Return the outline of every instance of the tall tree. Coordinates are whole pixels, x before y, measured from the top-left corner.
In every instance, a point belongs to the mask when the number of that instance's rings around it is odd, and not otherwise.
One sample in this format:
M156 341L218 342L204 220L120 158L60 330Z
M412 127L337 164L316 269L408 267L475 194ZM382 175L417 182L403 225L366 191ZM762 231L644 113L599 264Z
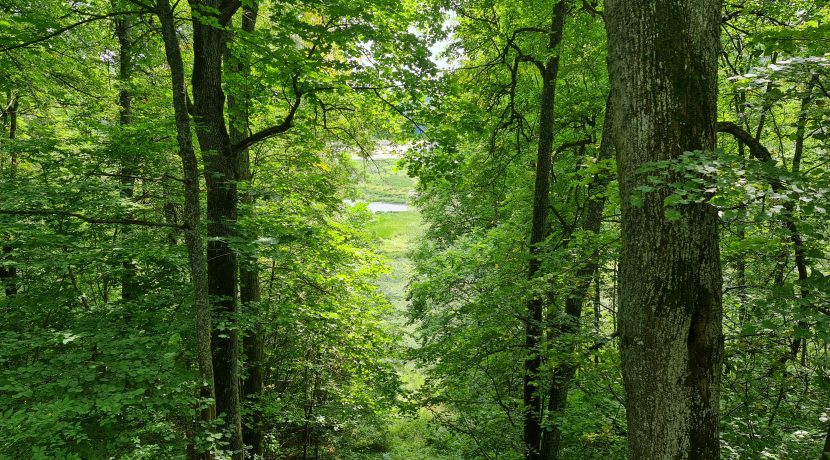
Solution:
M176 135L182 167L184 183L184 234L194 295L194 316L197 356L197 362L201 378L200 387L203 407L201 411L201 421L211 423L216 417L214 373L212 354L211 334L212 330L211 311L208 293L208 278L207 261L201 233L201 213L198 165L194 149L187 106L187 92L185 82L184 66L174 20L174 13L168 0L157 0L156 12L160 20L166 58L171 72L172 100L175 117Z
M251 413L250 420L242 425L244 445L251 447L247 454L252 458L263 457L264 437L262 413L257 401L264 389L264 327L255 314L254 325L243 338L244 360L247 372L242 382L241 395L243 403L247 402ZM250 131L250 56L236 56L228 49L226 53L225 63L229 72L237 74L237 85L230 90L227 98L230 140L235 144L243 141ZM255 308L261 299L261 295L257 254L249 254L239 262L239 297L242 306ZM253 173L249 149L245 147L237 152L237 168L238 180L248 188L240 196L241 213L249 214L253 213L254 195L250 189ZM242 7L240 33L248 35L252 34L256 26L258 5ZM255 240L256 235L249 233L243 236L249 241Z
M715 146L720 10L720 0L609 0L606 5L609 75L612 87L612 111L622 208L622 248L620 264L620 315L621 363L626 395L630 459L719 459L719 397L723 339L722 332L721 277L718 240L718 216L715 208L702 202L678 206L675 214L665 213L664 200L670 193L668 186L646 194L638 205L632 202L636 189L647 185L647 176L640 169L658 160L677 160L685 151L713 152ZM682 175L677 173L670 181L682 181Z
M212 339L217 412L224 415L234 458L240 458L243 446L242 438L239 381L239 334L233 318L238 311L238 260L230 242L237 218L238 196L236 171L237 161L225 121L225 94L222 87L222 61L227 44L226 27L239 7L239 3L230 1L195 1L191 1L194 50L192 79L193 113L197 137L203 157L207 194L207 226L208 292L212 300L214 314L218 316L220 328L214 330Z
M599 265L595 249L594 254L589 254L586 260L582 260L576 271L575 283L572 291L566 293L564 313L559 321L555 322L548 334L550 342L564 342L557 349L565 354L565 358L553 368L547 396L548 402L548 417L553 418L560 416L567 405L569 387L577 371L577 365L568 357L574 353L577 341L573 338L580 330L580 321L584 304L588 297L588 291L592 281L598 282ZM610 179L608 172L601 170L589 185L586 200L584 212L580 226L582 231L589 232L594 239L598 239L603 221L603 213L606 203L606 197L603 193ZM553 419L549 430L545 434L542 444L542 453L546 460L556 460L560 458L562 449L562 429L560 421ZM606 102L601 144L596 159L603 166L612 156L611 137L610 95Z
M539 106L539 132L530 235L530 255L527 275L530 280L536 277L541 266L541 260L539 256L540 245L549 234L548 218L550 197L551 158L554 135L554 117L556 82L559 69L559 55L558 48L562 39L566 10L566 1L557 1L553 7L547 50L550 55L546 61L538 64L542 80L542 91ZM523 386L523 399L525 410L523 435L526 446L525 459L534 460L543 458L543 438L546 431L542 427L543 405L543 391L539 390L540 378L539 372L542 361L541 346L543 327L544 295L536 294L528 301L525 331L525 372Z

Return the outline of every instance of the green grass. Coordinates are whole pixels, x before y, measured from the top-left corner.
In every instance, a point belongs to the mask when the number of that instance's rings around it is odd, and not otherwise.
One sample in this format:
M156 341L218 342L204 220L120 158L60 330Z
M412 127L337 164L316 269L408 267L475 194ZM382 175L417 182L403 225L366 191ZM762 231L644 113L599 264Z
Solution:
M376 213L375 217L368 227L368 230L373 233L378 240L379 244L379 248L381 252L391 257L406 255L399 252L406 251L420 234L421 218L416 209L403 212L385 213Z
M402 328L405 322L406 294L407 285L413 273L413 266L408 257L408 252L421 233L421 221L419 213L415 210L405 212L389 213L378 213L368 228L374 234L379 252L388 258L388 264L390 272L382 276L378 281L378 286L394 307L395 315L393 322L396 326ZM405 339L405 344L411 345L411 339Z
M356 199L371 202L380 201L394 203L407 203L410 195L415 186L415 180L405 174L407 173L396 166L398 159L378 159L376 160L353 160L353 181L356 185Z

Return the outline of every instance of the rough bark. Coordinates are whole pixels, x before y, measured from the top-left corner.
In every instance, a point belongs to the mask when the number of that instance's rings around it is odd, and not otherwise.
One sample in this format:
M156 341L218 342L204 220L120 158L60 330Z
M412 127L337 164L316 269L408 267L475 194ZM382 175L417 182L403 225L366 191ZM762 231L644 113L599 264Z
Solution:
M670 221L664 214L663 200L670 192L668 188L645 194L641 206L632 205L632 196L637 186L646 185L646 175L638 172L642 166L655 161L676 159L685 151L714 151L717 98L717 55L719 48L720 0L607 0L605 14L608 39L614 137L620 184L622 215L622 247L620 265L620 298L619 317L621 360L627 407L629 458L654 460L719 459L719 398L723 340L722 331L721 278L718 238L718 218L715 208L703 203L678 206L679 218Z
M246 374L242 382L241 395L243 402L249 405L250 420L243 424L242 431L244 444L250 448L246 453L247 458L261 458L264 453L263 413L257 408L257 400L264 389L264 329L261 321L255 321L255 326L242 338L246 369ZM248 110L249 92L246 83L228 94L229 130L231 142L235 145L243 141L250 131ZM260 283L258 266L255 257L240 260L239 267L240 293L240 304L247 310L254 307L261 299ZM250 183L253 177L248 148L236 150L238 181ZM247 82L250 75L250 63L244 58L238 59L228 54L225 65L230 67L229 71L239 73L243 81ZM244 33L252 33L256 27L257 7L247 7L242 8L241 29ZM239 198L242 205L240 213L250 212L255 200L251 192L243 192ZM245 236L250 239L257 237L250 231Z
M564 316L553 328L548 338L564 357L574 354L576 341L572 338L579 333L581 316L584 303L587 298L590 285L598 271L599 266L596 260L588 260L577 269L574 288L566 297ZM561 450L561 427L555 418L566 408L569 386L577 371L577 367L570 359L565 359L563 364L556 366L553 370L548 395L547 417L553 419L552 427L543 434L542 450L543 460L559 460ZM589 186L581 230L598 235L601 228L603 211L605 206L605 196L601 194L611 178L606 174L597 176ZM610 159L612 154L610 104L609 96L605 110L606 116L604 121L600 148L596 160L600 162ZM555 342L564 340L564 345L556 346Z
M198 165L192 141L188 111L183 61L176 32L173 14L168 0L157 0L157 14L160 21L166 57L170 70L179 155L181 159L185 193L183 215L184 235L194 293L194 311L197 358L202 384L201 396L205 399L200 419L209 423L216 418L213 366L211 347L212 322L208 292L207 263L200 228L201 214Z
M242 458L243 446L240 403L239 334L236 318L238 311L238 257L229 241L235 233L238 209L237 173L237 160L225 122L225 96L222 86L222 63L227 43L227 33L224 29L240 5L216 0L192 1L193 17L193 70L192 75L193 113L197 136L203 158L207 193L207 226L208 292L212 301L213 310L220 324L214 331L212 339L217 410L224 418L234 460Z
M541 265L541 261L538 256L539 246L545 239L548 233L548 215L553 136L556 80L559 68L559 55L557 50L562 38L566 8L564 0L554 4L548 48L551 54L542 69L542 93L540 103L540 121L531 227L529 243L531 252L528 269L528 279L534 279ZM526 447L525 458L529 460L542 459L541 443L543 434L542 419L543 392L537 390L540 379L539 371L541 364L541 343L544 303L543 295L535 295L527 302L527 314L525 336L525 350L526 356L524 366L523 399L525 411L523 425L523 439Z

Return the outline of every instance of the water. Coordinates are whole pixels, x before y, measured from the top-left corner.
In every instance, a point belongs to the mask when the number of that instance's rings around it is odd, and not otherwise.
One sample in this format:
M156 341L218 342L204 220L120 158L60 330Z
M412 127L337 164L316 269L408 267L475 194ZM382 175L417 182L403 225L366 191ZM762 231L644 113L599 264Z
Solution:
M372 212L378 213L395 212L404 212L409 211L410 207L406 204L399 203L381 202L371 202L367 204L367 209ZM353 205L356 203L352 200L344 200L345 204Z

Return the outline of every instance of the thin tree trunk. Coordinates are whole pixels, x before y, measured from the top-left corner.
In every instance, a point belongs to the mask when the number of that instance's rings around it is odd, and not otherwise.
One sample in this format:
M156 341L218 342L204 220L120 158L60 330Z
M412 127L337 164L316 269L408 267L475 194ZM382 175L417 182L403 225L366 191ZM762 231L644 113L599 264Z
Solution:
M782 216L783 223L789 234L789 239L793 246L793 251L799 282L799 292L801 300L806 304L809 300L809 290L806 285L809 277L805 245L795 215L797 198L784 201ZM805 130L807 119L807 110L812 101L812 92L817 81L814 77L806 86L805 95L802 99L799 114L797 118L793 158L791 171L793 176L797 177L800 172L800 166L804 152ZM750 149L752 156L765 163L774 164L774 160L770 152L758 140L762 131L760 125L754 139L744 130L734 123L728 122L717 123L717 131L728 133L735 137L740 146L747 145ZM789 353L776 362L776 366L782 366L782 385L788 374L785 366L788 360L795 360L801 347L807 342L797 337L791 340ZM775 273L775 284L782 287L784 281L784 270L786 265L784 261L780 261L776 266ZM782 192L785 187L778 177L769 178L770 185L774 192ZM809 328L809 324L803 321L799 321L796 327L796 332ZM782 392L779 402L785 396Z
M796 208L795 203L799 200L797 195L792 200L788 200L784 206L784 212L785 226L789 229L790 239L793 244L794 257L798 274L800 296L803 302L802 307L806 306L810 294L807 285L809 276L807 262L806 248L801 234L795 219ZM817 80L815 76L806 86L806 95L802 98L800 110L796 124L796 135L791 172L794 177L798 177L800 173L800 167L804 151L805 131L807 120L807 111L812 101L812 92ZM796 360L799 349L806 341L797 334L791 345L792 361ZM810 327L807 322L799 320L796 332L800 332Z
M678 206L679 218L672 220L665 217L663 199L670 194L669 186L644 195L640 206L632 205L632 197L639 186L646 185L647 176L639 170L653 161L677 159L684 151L714 152L717 99L717 80L720 16L720 0L607 0L605 13L608 40L614 136L620 184L622 215L622 247L620 265L620 301L619 318L622 371L626 393L629 458L656 460L715 460L719 458L719 398L723 340L722 329L721 276L718 237L718 212L705 202ZM671 181L683 181L684 177L670 177Z
M254 328L242 338L247 375L242 381L241 396L244 404L248 404L251 415L251 422L243 424L242 430L244 444L250 447L246 454L248 458L262 458L264 451L263 413L258 407L258 398L264 390L264 329L261 321L256 320ZM225 64L230 66L230 71L239 73L245 83L235 91L228 94L229 131L231 142L235 144L243 140L249 133L249 119L248 108L250 96L247 84L250 74L250 63L245 59L235 59L228 51ZM248 311L261 301L261 294L258 265L255 255L239 262L240 304ZM238 156L238 181L250 183L253 177L249 152L247 148L236 152ZM245 33L251 34L255 29L258 11L256 5L252 7L242 7L241 30ZM240 212L251 212L255 200L252 192L241 193L240 201L243 206ZM245 236L250 239L256 238L255 234L250 233Z
M234 459L242 460L243 444L241 422L239 372L240 344L237 318L238 264L237 255L229 242L236 232L238 205L237 176L237 156L231 147L230 137L225 122L225 96L222 86L222 62L227 43L227 32L223 29L232 16L232 11L222 11L228 5L216 0L200 1L192 0L191 7L194 11L192 23L194 56L192 78L193 112L197 136L203 157L207 194L207 229L208 291L220 326L214 330L212 339L217 411L224 416ZM214 19L221 27L214 26Z
M194 293L194 312L196 335L197 360L200 373L202 405L201 420L207 423L212 422L216 417L213 365L211 349L211 314L208 293L207 262L201 234L201 218L198 164L193 146L189 120L183 62L176 32L173 13L168 0L157 0L157 14L160 21L167 62L170 67L173 99L179 154L181 158L185 192L183 218L185 241ZM208 453L207 458L213 457Z
M530 239L530 257L528 269L528 279L535 279L542 262L538 256L539 246L546 238L548 233L548 214L554 121L555 89L559 66L559 57L557 48L562 38L566 8L565 1L558 1L553 8L552 19L548 49L553 54L549 57L542 70L543 87L540 103L540 121ZM541 378L539 371L541 364L541 348L544 301L542 295L535 295L527 302L527 314L525 336L525 354L523 390L524 413L523 436L525 447L525 460L541 460L543 393L538 388Z
M120 107L119 112L119 124L122 129L132 122L132 94L129 87L129 83L132 75L132 29L133 19L131 15L125 15L115 20L116 37L119 43L119 73L118 78L120 87L118 101ZM136 168L136 157L130 150L131 146L127 144L127 153L122 153L121 160L120 178L121 186L121 197L130 201L134 195ZM137 298L139 288L136 277L136 266L133 260L128 256L122 263L121 283L123 300L131 300ZM130 225L121 226L121 238L126 239L131 231ZM122 144L126 139L121 139ZM129 211L127 217L131 217Z
M579 333L582 311L592 281L597 273L599 266L595 260L589 260L577 270L574 289L569 293L565 303L565 316L561 323L556 324L549 337L551 343L564 340L565 345L558 349L565 358L564 363L554 367L548 394L547 418L555 418L566 408L569 386L578 368L568 357L574 353L576 342L573 338ZM598 235L601 227L606 198L602 193L610 179L606 173L596 177L589 186L584 219L581 226L582 230ZM542 452L544 460L559 460L561 450L561 425L554 420L550 429L543 434ZM611 135L610 96L605 107L606 116L603 124L602 139L597 161L602 162L610 159L612 150Z
M17 119L18 97L10 89L7 93L7 98L6 105L3 112L3 120L8 122L9 129L7 138L13 141L16 137L18 123ZM18 290L17 283L17 271L14 264L0 264L0 282L4 287L6 298L10 298L16 295ZM9 165L9 174L12 179L16 175L17 160L13 153ZM11 245L3 245L2 251L4 260L8 260L12 257L13 249ZM5 234L4 238L10 237Z

